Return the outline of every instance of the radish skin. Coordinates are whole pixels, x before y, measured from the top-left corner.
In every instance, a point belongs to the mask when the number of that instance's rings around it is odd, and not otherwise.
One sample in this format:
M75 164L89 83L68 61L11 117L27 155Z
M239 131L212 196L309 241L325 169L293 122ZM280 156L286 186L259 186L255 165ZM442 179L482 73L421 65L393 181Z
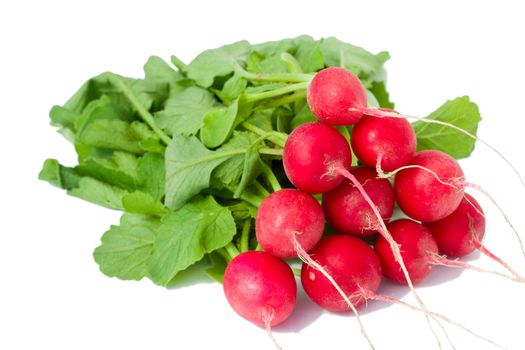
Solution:
M418 223L408 219L402 219L391 222L387 227L396 243L401 246L401 255L408 271L411 280L415 284L425 279L431 271L434 265L430 256L438 254L438 246L430 231L424 226ZM403 273L399 264L393 256L389 243L382 237L378 237L375 243L375 251L380 259L383 273L387 278L394 282L401 284L407 284L407 281Z
M339 186L332 190L323 194L322 204L329 224L335 231L346 234L351 234L359 236L370 236L376 233L376 229L379 225L373 211L356 187L348 180L344 180ZM387 223L390 219L394 210L395 195L392 187L389 181L385 179L378 179L375 170L367 167L360 166L358 167L353 167L350 171L358 180L379 210L382 219Z
M293 189L284 189L275 192L265 198L259 207L256 219L256 236L259 243L265 251L279 258L290 258L297 257L297 253L294 246L293 235L295 234L298 242L305 251L310 251L320 240L324 231L325 221L325 217L321 206L313 196L305 192Z
M324 193L338 186L343 181L343 176L336 174L332 170L339 167L345 168L349 168L351 164L351 153L349 144L340 132L334 128L327 125L316 122L312 122L303 124L296 128L289 136L285 144L283 152L283 165L287 176L294 186L303 191L310 193Z
M364 164L370 167L375 167L378 163L383 170L387 171L391 171L407 164L412 159L416 152L416 135L411 125L406 119L386 117L382 117L365 116L352 128L351 141L352 149L355 153L356 157Z
M357 76L344 68L338 67L329 67L322 70L316 74L310 83L307 93L307 98L308 104L313 114L322 122L331 125L352 125L356 123L361 119L362 115L359 109L367 106L367 101L366 92L361 82ZM356 111L349 110L356 107Z
M228 265L225 271L223 287L225 295L230 305L240 316L261 327L272 327L285 321L293 311L296 301L297 288L294 275L290 267L283 261L265 252L259 251L249 251L237 255Z

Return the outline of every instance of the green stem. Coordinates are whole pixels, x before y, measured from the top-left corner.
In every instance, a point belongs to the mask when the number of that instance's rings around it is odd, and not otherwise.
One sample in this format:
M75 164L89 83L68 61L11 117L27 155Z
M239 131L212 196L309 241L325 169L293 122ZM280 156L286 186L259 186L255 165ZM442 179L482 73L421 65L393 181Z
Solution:
M301 269L299 268L292 268L293 273L296 277L300 277L301 275Z
M263 249L261 245L259 244L261 243L257 243L257 245L255 249L257 251L262 251Z
M256 194L245 190L240 196L239 198L245 201L255 207L258 208L261 203L264 199ZM234 192L236 191L232 191L232 193Z
M274 131L272 131L268 132L262 129L261 129L254 125L247 122L243 122L241 125L247 130L251 131L260 136L263 136L267 138L273 143L281 147L284 147L284 145L288 136L287 134Z
M244 221L244 222L241 235L240 246L240 250L241 252L245 252L249 250L249 235L251 223L251 219L248 219Z
M269 183L272 188L273 192L275 192L281 190L281 187L275 175L271 169L266 163L262 162L261 161L262 165L263 174Z
M314 75L312 74L286 73L265 73L267 74L259 73L252 73L245 70L239 65L236 65L235 70L243 77L248 80L256 81L277 82L287 82L291 83L298 82L310 82Z
M118 88L119 88L140 116L160 138L165 144L169 144L171 138L160 129L156 124L153 117L149 112L141 103L138 98L128 85L126 81L121 77L115 74L110 74L109 77L110 81Z
M303 100L306 98L306 94L307 94L305 90L299 90L292 94L284 96L280 98L273 100L271 100L265 103L262 103L254 108L255 111L260 110L268 109L289 104L298 101Z
M222 256L226 261L228 264L232 259L232 258L228 253L225 248L221 248L215 251Z
M350 141L350 134L346 126L337 126L337 128L345 138L348 141Z
M231 242L224 247L227 252L231 257L232 259L236 256L240 254L240 253L236 246Z
M259 148L259 153L262 154L269 155L273 155L282 157L283 153L283 149L281 148L277 149L273 148L261 148L260 150Z
M265 197L266 197L271 194L256 180L253 183L254 187Z
M254 94L245 94L243 101L245 103L251 103L259 101L265 99L279 96L300 90L305 90L308 88L309 82L302 82L300 83L292 84L281 87L276 89Z

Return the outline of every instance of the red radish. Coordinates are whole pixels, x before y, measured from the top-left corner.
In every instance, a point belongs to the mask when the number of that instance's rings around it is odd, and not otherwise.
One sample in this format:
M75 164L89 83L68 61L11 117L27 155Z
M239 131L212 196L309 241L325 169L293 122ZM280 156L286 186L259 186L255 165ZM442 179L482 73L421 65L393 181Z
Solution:
M310 108L313 114L322 122L332 125L352 125L358 122L362 115L361 111L350 111L350 108L354 108L359 109L367 106L367 99L365 90L358 77L346 69L339 67L329 67L317 73L312 80L308 88L307 99Z
M466 269L495 274L519 282L525 282L525 278L513 269L510 265L487 249L481 242L485 232L486 222L484 214L482 209L478 202L469 194L465 194L464 198L457 209L451 214L443 219L433 222L425 224L433 235L438 245L440 253L450 257L462 257L469 254L476 249L498 263L510 272L510 276L496 271L488 270L463 262L455 260L448 260L443 257L436 257L435 264Z
M329 225L337 232L362 236L369 236L375 233L379 225L372 209L357 188L348 180L344 180L339 186L323 195L323 206ZM394 210L395 194L389 181L385 179L378 179L377 174L374 169L360 166L358 167L353 167L350 171L363 187L374 203L376 205L383 220L388 222Z
M464 195L464 174L457 161L450 156L442 152L434 150L425 150L417 153L405 168L401 168L395 175L394 188L398 205L405 214L414 219L425 222L430 222L442 219L451 214L459 205Z
M404 274L407 278L408 285L418 304L425 314L429 326L433 329L429 318L434 318L430 313L413 287L407 270L401 256L399 247L392 238L386 227L376 206L357 179L346 169L350 166L351 158L350 148L345 138L333 128L319 123L308 123L300 126L293 131L288 138L283 151L283 163L287 176L294 185L304 191L316 193L326 192L338 185L344 177L348 178L359 191L372 210L379 224L378 231L389 243L396 259L400 264ZM308 257L300 251L300 245L296 245L297 250L302 258L308 261ZM338 291L335 283L326 277L327 281ZM352 303L348 303L344 300L348 307L353 308ZM324 276L323 269L319 272Z
M292 235L296 235L297 242L302 246L305 251L311 250L320 240L324 231L324 226L325 220L323 211L321 206L313 196L300 190L290 189L284 189L273 193L264 199L258 210L256 220L256 232L257 240L265 251L277 257L284 258L291 258L297 256Z
M432 261L432 257L438 254L438 247L432 235L428 229L419 223L406 219L400 219L390 223L387 227L395 241L401 246L401 255L413 283L416 283L426 278L432 269L434 265ZM378 237L375 243L375 250L381 262L381 265L384 276L397 283L406 284L406 279L399 264L394 257L391 250L390 245L384 238Z
M249 321L259 326L265 327L274 326L286 320L292 312L295 305L297 288L295 278L291 269L285 262L265 252L259 251L248 251L236 256L228 265L225 271L223 289L229 303L238 314Z
M375 292L379 286L381 279L381 268L379 260L373 250L366 243L355 237L344 235L331 235L324 238L311 252L311 257L333 278L355 307L362 305L366 300L362 290ZM331 282L317 269L307 264L303 264L301 275L301 280L304 290L312 300L325 309L336 312L349 311L349 306Z
M289 136L284 147L283 154L283 164L287 176L294 186L303 191L311 193L322 193L331 190L341 183L343 177L335 172L334 169L341 168L348 169L351 164L351 153L349 144L341 133L334 128L324 124L315 122L303 124L296 128Z
M357 158L365 165L375 168L380 157L380 169L387 171L391 171L407 164L414 157L416 150L416 135L411 125L407 120L402 118L382 117L364 116L353 128L351 136L351 144Z
M440 253L450 257L462 257L467 255L474 251L482 240L485 232L486 223L483 211L478 202L470 194L466 194L458 207L453 213L442 219L437 221L425 224L427 228L431 231L438 245Z

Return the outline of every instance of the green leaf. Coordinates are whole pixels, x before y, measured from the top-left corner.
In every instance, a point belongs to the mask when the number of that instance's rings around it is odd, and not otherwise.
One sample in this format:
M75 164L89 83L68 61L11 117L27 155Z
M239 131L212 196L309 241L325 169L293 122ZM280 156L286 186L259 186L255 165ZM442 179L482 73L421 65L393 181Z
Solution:
M103 148L124 151L136 154L140 154L145 153L138 143L144 139L144 127L148 128L142 122L133 122L132 124L116 119L98 119L85 126L77 136L77 141L86 145L93 147Z
M206 270L206 274L212 279L222 284L223 283L225 268L226 270L227 263L224 257L219 254L215 252L213 252L208 255L211 267Z
M261 165L262 161L259 154L260 144L255 144L248 148L245 154L242 174L241 179L234 193L234 198L239 198L246 188L253 183L254 180L259 176L262 171Z
M144 67L145 78L147 79L169 84L170 88L173 85L178 81L184 78L180 73L176 71L166 62L161 58L157 56L150 56Z
M338 39L333 37L330 37L322 40L321 39L320 48L324 56L326 66L340 66L348 69L358 75L362 79L370 78L380 71L384 63L388 60L389 56L387 52L382 52L377 55L375 55L367 51L360 47L343 42Z
M254 134L250 132L246 132L234 131L233 135L229 141L219 149L222 152L231 152L243 150L236 155L230 157L216 168L213 172L213 179L214 187L219 188L225 187L230 188L237 185L240 181L243 172L245 159L244 151L250 148L252 144L259 138Z
M160 220L149 216L133 214L123 214L121 218L119 226L112 226L101 238L101 245L95 249L93 256L100 269L105 275L125 280L140 280L146 275L148 262L150 258L152 249L160 226Z
M224 76L232 73L237 62L247 56L252 48L247 41L240 41L232 44L223 46L215 49L207 50L198 55L190 64L186 66L186 70L187 76L195 81L199 85L203 87L210 87L213 83L215 77Z
M285 61L281 57L281 53L276 53L276 54L269 56L265 58L260 61L260 73L284 73L288 72L288 67Z
M107 208L121 210L123 209L122 200L129 192L119 187L113 186L90 177L82 177L78 183L78 186L68 190L68 194L73 196Z
M68 190L72 188L77 187L81 177L73 168L65 167L60 164L57 160L53 159L47 159L44 163L41 171L38 176L39 179L47 182L54 186L64 189Z
M89 176L110 184L129 189L135 189L137 184L137 170L138 160L136 156L127 152L115 151L108 157L86 157L79 166L76 167L77 172L83 176Z
M218 104L213 94L207 90L194 86L190 86L179 94L173 96L168 99L164 110L156 113L155 117L157 124L169 134L173 136L177 134L188 135L193 135L197 133L201 127L204 117L207 113L215 108Z
M265 56L269 56L280 53L284 52L288 52L292 50L296 47L295 39L282 39L284 40L266 42L253 45L252 47L254 51L260 55Z
M390 101L390 97L388 92L386 88L386 85L384 81L378 82L375 81L371 83L369 90L372 94L373 94L379 105L379 107L385 108L394 109L395 107L394 103Z
M94 121L102 119L113 120L120 120L126 122L131 122L136 119L135 114L127 104L125 101L121 101L122 99L113 95L102 95L99 99L91 101L86 107L79 118L76 119L74 126L78 133L82 132L84 128Z
M457 159L466 158L471 154L475 146L475 140L461 132L454 129L446 125L432 124L421 121L417 121L412 124L417 136L417 140L418 150L435 149L446 153ZM425 118L431 119L452 124L467 131L476 136L478 124L481 119L478 107L475 103L471 102L468 96L464 96L446 102L435 111Z
M97 99L106 92L115 90L109 81L109 73L105 72L86 81L79 89L63 106L63 108L77 115L78 115L82 112L89 102Z
M204 189L209 187L211 174L216 167L230 157L239 154L243 154L245 150L225 151L210 151L195 137L188 137L180 135L175 135L167 147L165 156L166 170L166 192L165 204L169 209L176 210L186 203L189 199L197 194Z
M215 148L223 144L231 135L235 127L245 119L251 111L251 104L242 104L242 97L234 101L227 109L217 109L210 112L205 116L203 124L201 128L200 134L201 142L209 148Z
M321 50L319 41L313 41L315 40L307 41L306 40L301 42L298 46L295 56L300 65L303 72L315 72L324 68L324 56Z
M318 120L317 119L313 114L307 104L305 104L302 109L300 109L292 119L290 123L290 126L292 130L299 126L299 125L310 122L314 122Z
M230 79L228 79L224 85L222 90L216 92L217 96L225 103L229 105L239 97L245 90L247 86L248 81L238 74L234 74Z
M154 200L159 201L164 196L165 184L165 161L163 155L151 153L147 153L139 160L137 169L139 181L138 189L151 195Z
M84 177L79 174L75 168L63 167L57 160L49 159L44 162L43 167L39 174L39 179L46 181L55 186L67 190L67 193L75 197L112 209L123 209L122 202L122 198L129 193L124 189L106 183L90 177Z
M156 200L148 193L143 192L139 191L134 192L126 195L122 198L122 206L126 212L142 214L151 215L161 216L165 214L167 210L160 201Z
M219 205L210 195L206 197L196 197L178 210L169 213L163 217L158 237L155 241L148 268L149 276L156 284L166 286L178 272L184 270L204 257L204 255L224 246L232 240L236 232L235 222L229 210Z

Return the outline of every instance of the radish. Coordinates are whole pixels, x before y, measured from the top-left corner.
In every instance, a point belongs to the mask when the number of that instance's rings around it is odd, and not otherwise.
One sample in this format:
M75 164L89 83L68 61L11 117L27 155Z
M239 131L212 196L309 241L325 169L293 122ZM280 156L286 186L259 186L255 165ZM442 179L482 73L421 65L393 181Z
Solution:
M419 306L425 314L429 327L433 330L428 311L412 284L407 270L401 256L399 247L389 233L378 209L357 179L346 169L349 167L351 154L349 145L344 137L336 130L326 125L319 123L306 123L295 129L288 138L283 151L283 164L287 175L290 181L301 190L314 193L325 192L337 186L345 177L351 181L371 208L378 224L377 230L389 243L396 259L399 263L409 286ZM309 257L307 253L301 253L301 247L298 243L296 248L301 258L307 261ZM434 331L435 338L439 341ZM326 273L325 277L330 275Z
M324 231L324 226L325 220L323 211L321 206L313 196L307 193L293 189L284 189L273 193L264 199L258 210L256 220L256 236L259 243L265 251L277 257L284 258L291 258L297 256L292 235L296 234L296 239L306 252L311 250L320 240Z
M361 236L369 236L374 234L379 226L372 209L356 187L349 180L345 180L339 186L332 190L323 194L322 204L329 224L334 230L341 233L350 234ZM378 179L376 171L371 168L360 166L358 167L353 167L350 171L363 187L374 203L376 205L383 220L388 222L394 210L395 194L389 181L385 179Z
M225 271L223 288L227 299L232 308L242 317L259 326L268 328L282 322L288 318L293 311L296 301L296 294L297 290L295 278L291 269L285 262L265 252L259 251L248 251L236 256L228 265Z
M416 220L427 222L439 220L449 215L459 206L464 194L464 173L456 160L443 152L432 150L417 152L407 166L401 168L395 171L394 188L398 205L405 214Z
M333 171L338 168L346 169L350 167L351 163L351 153L349 144L341 133L334 128L327 125L315 122L309 122L301 125L292 131L285 144L283 152L283 164L287 176L294 186L303 191L311 193L321 193L326 192L334 188L342 182L343 176Z
M510 272L512 276L507 275L494 271L482 269L467 263L455 260L448 260L444 258L436 258L435 263L441 265L468 269L495 274L519 282L525 282L525 278L518 273L507 263L487 249L482 242L485 231L486 223L485 216L481 207L477 201L469 194L465 194L465 196L456 210L451 214L443 219L425 224L434 237L439 248L439 252L449 257L462 257L467 255L475 250L479 250L482 253L498 263Z
M486 222L483 211L478 202L470 194L465 194L465 196L456 210L445 218L437 221L426 223L426 227L431 231L438 245L440 254L443 254L449 257L462 257L467 255L474 251L480 244L483 238L485 232Z
M379 259L374 252L366 243L355 237L344 235L328 235L311 251L311 257L330 274L356 308L366 302L361 290L369 290L374 292L378 289L381 279L381 267ZM349 306L331 282L317 269L306 263L302 265L301 276L301 282L306 293L315 303L328 310L336 312L349 311Z
M413 157L416 151L416 135L410 123L406 119L398 118L365 116L352 128L351 141L352 149L359 160L364 164L370 167L380 166L380 168L386 171L391 171L407 164Z
M352 125L358 122L362 115L360 111L350 111L350 108L363 108L367 106L367 99L365 90L358 77L344 68L338 67L329 67L322 70L316 74L310 83L307 93L307 98L308 104L312 112L320 121L330 125Z
M401 247L401 255L408 271L413 284L419 282L426 278L431 271L434 265L431 257L438 254L438 247L436 242L430 231L422 225L411 220L405 219L400 219L390 223L387 227L393 238ZM383 273L385 277L397 283L406 284L406 279L399 264L393 256L389 243L382 237L378 237L375 243L375 251L380 259Z

